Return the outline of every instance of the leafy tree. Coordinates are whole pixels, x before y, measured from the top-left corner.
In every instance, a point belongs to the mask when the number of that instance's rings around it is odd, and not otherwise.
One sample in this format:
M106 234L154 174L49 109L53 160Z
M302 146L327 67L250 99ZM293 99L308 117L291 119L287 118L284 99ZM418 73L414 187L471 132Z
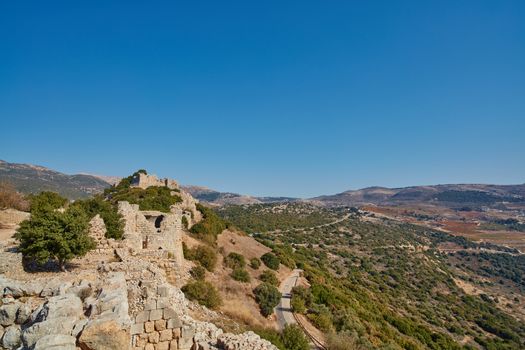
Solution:
M117 207L109 202L104 200L100 195L93 198L84 200L78 200L72 205L81 207L86 213L90 219L99 214L103 220L106 227L106 238L122 239L125 224L122 216L118 211Z
M250 261L250 267L255 270L259 269L260 265L261 265L261 261L257 258L252 258Z
M275 255L269 252L261 256L261 259L264 264L269 268L274 270L278 270L279 268L280 261L278 257Z
M245 259L243 255L234 252L230 252L224 259L224 265L229 268L234 269L241 269L245 267L246 265Z
M197 301L200 304L212 309L218 308L222 303L221 297L215 287L210 283L206 281L200 280L190 282L181 288L188 299Z
M274 286L278 286L279 282L279 281L276 275L273 271L269 270L264 270L259 277L259 279L263 282L270 284Z
M235 280L241 282L250 282L250 276L248 272L243 268L237 268L233 270L230 276Z
M304 313L306 312L306 308L305 301L301 298L297 296L292 294L291 305L293 312L298 313Z
M58 202L53 202L56 198L55 196L43 195L53 201L49 205L40 200L44 197L39 197L38 206L32 208L36 211L33 211L30 219L22 222L15 236L20 243L19 249L26 261L34 261L39 264L43 264L50 260L56 260L61 270L65 270L65 266L68 261L75 257L84 255L91 249L95 248L95 243L87 233L88 227L88 218L84 211L78 207L72 207L63 212L51 209L54 205L58 205Z
M282 337L284 345L285 345L286 349L291 350L307 350L310 348L309 343L304 334L302 330L296 325L286 325L283 331Z
M270 284L266 283L262 283L255 288L254 292L256 300L259 305L261 312L264 316L268 316L273 313L273 309L278 305L281 298L281 294L278 289L274 286Z

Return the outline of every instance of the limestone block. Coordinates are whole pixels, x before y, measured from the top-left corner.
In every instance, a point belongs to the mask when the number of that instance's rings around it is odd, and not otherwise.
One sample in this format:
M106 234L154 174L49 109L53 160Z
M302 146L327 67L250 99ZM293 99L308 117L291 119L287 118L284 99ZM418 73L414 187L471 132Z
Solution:
M155 323L155 330L158 331L162 331L166 329L166 320L161 319L159 320L154 321Z
M153 333L149 333L148 337L149 343L157 344L160 340L160 336L159 332L151 332Z
M118 323L114 320L95 320L88 323L81 334L79 340L80 347L85 350L104 350L121 349L125 350L130 348L130 335L128 329L122 329Z
M195 330L193 327L187 326L183 326L181 330L181 337L186 338L193 338L193 337L195 334Z
M149 319L151 320L149 321L153 321L161 319L163 316L163 310L161 309L157 309L155 310L151 310Z
M11 304L6 304L1 306L0 309L0 325L5 326L9 326L15 323L17 313L21 305L18 303L9 303Z
M23 324L27 322L31 316L32 310L31 306L27 304L22 304L18 310L17 312L16 321L14 321L18 324Z
M132 335L140 334L144 332L144 323L140 322L142 323L136 323L131 325L131 327L130 331Z
M176 318L172 318L168 319L167 324L167 328L169 329L178 328L180 333L180 327L182 326L182 323L178 317L174 317Z
M144 309L148 311L149 310L153 310L157 308L156 300L152 299L150 299L145 302L145 305Z
M5 332L2 338L2 346L7 349L15 349L19 347L21 343L20 335L21 333L20 327L17 325L13 325L5 329Z
M149 310L145 310L138 313L135 319L135 322L138 323L149 321L150 312Z
M163 309L170 306L171 305L168 298L166 297L160 297L159 299L158 297L156 308L159 309Z
M181 328L174 328L173 331L173 337L177 339L181 337Z
M169 329L167 329L160 332L160 341L168 341L172 340L173 336L172 331Z
M150 333L154 331L154 322L152 321L148 321L150 322L145 322L144 327L145 325L145 331L146 333Z
M46 335L37 341L33 349L34 350L76 350L76 338L68 335Z
M155 350L169 350L169 341L164 341L166 342L161 342L155 345Z
M178 318L178 316L174 309L170 307L166 307L165 309L164 307L163 318L165 319Z
M143 349L146 350L155 350L155 348L153 344L146 344L145 348Z
M33 347L38 340L46 335L54 334L56 335L61 334L65 335L69 335L72 333L74 326L78 319L74 316L62 316L58 317L50 317L43 321L34 323L29 327L23 330L22 335L22 341L25 347L29 348Z
M182 337L178 339L178 349L181 350L189 350L192 348L193 344L193 338L183 337Z
M171 341L170 342L170 348L168 349L173 350L178 350L178 341L179 340L175 339Z
M164 285L160 285L162 286L158 286L157 290L157 294L161 297L168 297L169 287L170 286Z

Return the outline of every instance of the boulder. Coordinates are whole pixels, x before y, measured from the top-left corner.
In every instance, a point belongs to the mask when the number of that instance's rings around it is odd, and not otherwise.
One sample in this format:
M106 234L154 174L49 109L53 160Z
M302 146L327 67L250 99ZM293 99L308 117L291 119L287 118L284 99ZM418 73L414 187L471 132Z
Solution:
M34 346L33 350L76 350L76 340L73 336L65 335L46 335L38 340Z
M33 310L31 306L26 303L21 305L20 306L17 313L16 318L16 323L21 325L26 323L29 320Z
M6 304L1 306L0 309L0 325L5 326L9 326L15 323L17 313L20 307L20 303L9 303L11 304Z
M79 344L82 350L106 350L119 349L126 350L130 349L130 332L126 329L122 329L115 320L111 320L107 321L103 320L95 320L89 322L85 327L79 338Z
M12 325L6 329L4 334L2 338L2 346L7 349L16 349L20 346L21 342L20 334L21 334L20 326L16 325Z
M30 348L34 346L38 340L42 338L46 335L71 335L74 327L77 321L77 318L72 316L65 316L63 317L56 317L39 322L35 323L29 327L25 329L22 333L22 341L25 347Z

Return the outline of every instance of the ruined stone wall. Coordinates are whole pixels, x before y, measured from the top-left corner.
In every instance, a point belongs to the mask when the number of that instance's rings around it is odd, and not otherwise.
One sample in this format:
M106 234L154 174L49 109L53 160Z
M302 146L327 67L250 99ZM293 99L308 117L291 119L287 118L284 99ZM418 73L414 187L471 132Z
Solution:
M138 205L129 204L128 202L118 202L118 208L119 212L123 217L125 221L124 236L124 242L137 253L144 251L154 251L158 254L165 253L165 258L174 259L180 267L183 263L182 240L182 211L177 208L173 208L171 213L166 213L155 211L140 211Z
M161 186L159 187L165 186L171 189L179 189L179 184L174 180L165 178L160 180L156 175L151 175L139 173L132 179L131 187L136 187L140 188L145 189L152 186Z

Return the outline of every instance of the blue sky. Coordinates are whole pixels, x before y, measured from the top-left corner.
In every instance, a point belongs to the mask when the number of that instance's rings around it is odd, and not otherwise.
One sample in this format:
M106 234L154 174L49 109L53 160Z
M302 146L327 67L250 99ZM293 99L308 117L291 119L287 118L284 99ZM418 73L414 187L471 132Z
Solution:
M5 1L0 4L0 159L44 165L67 173L86 172L124 176L139 168L189 184L205 185L215 189L257 195L315 196L375 185L392 187L444 183L525 183L525 1L260 1Z

